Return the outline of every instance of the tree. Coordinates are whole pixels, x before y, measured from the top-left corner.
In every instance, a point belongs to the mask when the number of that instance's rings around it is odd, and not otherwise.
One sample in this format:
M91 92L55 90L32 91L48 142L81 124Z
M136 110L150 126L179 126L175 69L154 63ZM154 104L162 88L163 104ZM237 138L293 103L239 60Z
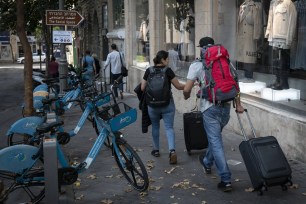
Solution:
M32 115L33 111L33 97L32 86L33 88L32 79L32 68L33 64L32 53L30 45L28 41L27 36L25 29L24 7L24 1L22 0L18 0L16 1L17 7L16 5L17 11L17 20L16 31L21 43L24 50L25 61L24 64L24 74L25 102L25 113L24 111L25 116L27 116Z

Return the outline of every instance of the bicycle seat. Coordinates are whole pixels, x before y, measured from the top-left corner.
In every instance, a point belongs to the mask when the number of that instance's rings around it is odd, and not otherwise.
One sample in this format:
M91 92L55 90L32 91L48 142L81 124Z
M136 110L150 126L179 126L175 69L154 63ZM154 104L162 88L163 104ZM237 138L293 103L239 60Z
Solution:
M57 122L48 123L44 123L38 126L36 129L39 134L45 133L49 132L53 130L53 128L63 125L65 123L62 121L55 121Z
M42 82L47 83L45 84L50 84L59 82L59 79L57 78L50 78L42 80Z
M58 100L58 98L54 98L50 99L45 98L40 101L45 105L47 105L48 104L49 105L53 103L51 102Z

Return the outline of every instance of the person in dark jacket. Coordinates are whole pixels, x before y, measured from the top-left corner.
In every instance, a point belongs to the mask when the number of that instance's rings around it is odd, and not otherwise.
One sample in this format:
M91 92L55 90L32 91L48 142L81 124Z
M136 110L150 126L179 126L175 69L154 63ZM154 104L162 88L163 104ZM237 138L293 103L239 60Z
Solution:
M146 102L145 91L142 91L141 88L141 82L134 90L135 94L136 93L139 100L139 108L142 112L142 133L147 133L148 131L148 127L152 124L148 113L148 110Z

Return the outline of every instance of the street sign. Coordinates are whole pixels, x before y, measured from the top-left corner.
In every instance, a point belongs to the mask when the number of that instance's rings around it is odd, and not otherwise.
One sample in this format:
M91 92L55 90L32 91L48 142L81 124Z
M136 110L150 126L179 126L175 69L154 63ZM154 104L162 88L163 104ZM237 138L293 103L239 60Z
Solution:
M46 10L46 24L49 25L61 25L72 26L76 26L85 19L80 15L77 11L59 10Z
M53 43L72 43L72 31L53 31Z

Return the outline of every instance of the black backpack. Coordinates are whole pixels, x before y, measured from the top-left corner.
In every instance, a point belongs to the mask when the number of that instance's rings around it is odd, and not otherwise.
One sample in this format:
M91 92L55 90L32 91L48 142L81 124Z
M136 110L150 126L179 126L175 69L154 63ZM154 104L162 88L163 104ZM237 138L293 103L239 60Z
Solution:
M171 93L169 81L168 77L166 74L168 67L162 68L158 68L150 67L149 70L150 72L147 80L146 91L146 102L149 106L154 107L159 107L168 105L170 101L171 97Z

